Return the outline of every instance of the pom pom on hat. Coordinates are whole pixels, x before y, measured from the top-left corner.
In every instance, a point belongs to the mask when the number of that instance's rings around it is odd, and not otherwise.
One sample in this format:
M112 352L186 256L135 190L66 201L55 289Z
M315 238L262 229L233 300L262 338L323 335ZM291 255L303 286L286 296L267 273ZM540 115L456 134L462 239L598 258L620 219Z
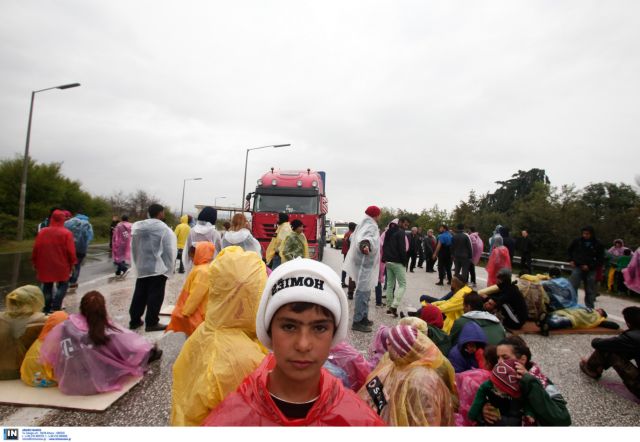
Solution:
M347 297L341 287L340 279L333 269L326 265L315 260L300 258L296 258L277 267L271 274L268 279L261 298L256 319L256 329L257 337L265 347L272 350L272 343L268 331L275 313L284 305L296 302L306 302L319 305L329 310L333 314L336 330L333 338L332 347L346 339L349 318Z
M365 214L366 214L371 217L375 217L381 214L381 210L379 207L375 206L370 206L365 210Z

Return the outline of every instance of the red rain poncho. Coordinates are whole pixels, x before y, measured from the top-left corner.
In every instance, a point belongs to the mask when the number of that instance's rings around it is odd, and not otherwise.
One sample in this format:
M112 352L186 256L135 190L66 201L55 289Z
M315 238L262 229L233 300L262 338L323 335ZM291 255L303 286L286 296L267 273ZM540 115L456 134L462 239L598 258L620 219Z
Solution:
M510 257L509 252L506 246L500 246L493 249L489 258L486 268L488 275L487 284L487 288L497 283L497 274L499 270L503 268L507 268L511 269Z
M260 366L251 374L247 376L236 392L229 395L204 421L203 426L385 426L384 422L352 391L344 388L341 381L331 375L323 368L321 373L320 384L320 394L317 400L304 419L289 419L284 416L272 400L267 387L269 373L275 366L275 357L271 354L265 358Z
M70 277L73 266L77 262L73 233L64 227L65 216L63 211L55 210L51 216L49 226L41 230L36 237L32 254L32 262L37 274L37 279L43 283L68 281Z

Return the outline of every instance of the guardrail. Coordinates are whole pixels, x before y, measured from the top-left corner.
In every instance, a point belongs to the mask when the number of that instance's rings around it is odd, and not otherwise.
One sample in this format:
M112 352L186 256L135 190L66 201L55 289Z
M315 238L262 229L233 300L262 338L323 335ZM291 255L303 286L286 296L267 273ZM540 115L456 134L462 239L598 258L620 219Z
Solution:
M568 262L555 261L549 260L539 259L533 258L531 264L532 269L532 273L534 273L533 270L536 267L546 270L550 269L552 267L559 267L563 271L571 272L572 268ZM517 256L513 256L513 262L520 264L521 262L521 257ZM489 252L483 252L481 257L488 260L489 256Z

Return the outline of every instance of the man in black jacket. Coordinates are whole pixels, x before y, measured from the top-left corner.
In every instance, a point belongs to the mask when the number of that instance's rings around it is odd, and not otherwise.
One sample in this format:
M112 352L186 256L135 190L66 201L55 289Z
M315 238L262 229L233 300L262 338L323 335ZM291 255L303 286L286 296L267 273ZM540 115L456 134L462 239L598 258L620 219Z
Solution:
M513 267L513 260L515 255L516 243L513 237L510 236L510 228L502 226L504 227L500 227L499 232L500 236L502 236L503 240L503 245L508 248L510 258L510 262Z
M512 275L511 270L507 268L502 268L497 275L497 285L500 291L490 294L485 304L485 310L495 314L500 313L502 317L502 322L505 328L512 330L516 330L521 329L528 318L528 310L526 302L517 285L516 282L512 282Z
M585 226L582 230L582 234L580 238L575 239L571 244L568 251L570 264L573 268L572 273L569 279L577 292L582 281L584 283L585 291L585 305L593 309L595 305L596 294L596 269L604 264L604 248L600 242L596 239L593 227L589 226Z
M397 309L406 289L406 268L408 260L407 247L408 239L405 233L405 229L409 226L409 221L406 217L401 217L397 224L392 222L389 227L385 235L384 243L382 249L382 261L386 263L387 287L386 292L387 308L388 306L387 314L398 318ZM394 297L394 289L397 279L398 285L397 290Z
M522 230L521 234L521 238L517 241L517 248L520 253L521 257L521 266L520 277L524 274L532 274L532 257L533 245L527 230Z
M410 260L409 271L413 273L416 266L416 260L419 254L419 247L421 246L417 231L417 227L413 227L410 232L407 236L409 243L409 247L408 256Z
M592 346L595 350L588 359L582 359L579 365L582 371L587 375L598 380L604 370L613 367L623 381L625 385L636 397L640 399L640 355L640 307L632 306L624 309L622 313L627 325L628 330L617 336L605 339L597 338L592 340ZM630 361L635 358L636 366Z
M473 255L471 242L469 236L464 231L464 225L459 223L456 227L456 231L452 238L451 252L455 271L455 276L459 278L466 283L468 282L469 271L472 255Z

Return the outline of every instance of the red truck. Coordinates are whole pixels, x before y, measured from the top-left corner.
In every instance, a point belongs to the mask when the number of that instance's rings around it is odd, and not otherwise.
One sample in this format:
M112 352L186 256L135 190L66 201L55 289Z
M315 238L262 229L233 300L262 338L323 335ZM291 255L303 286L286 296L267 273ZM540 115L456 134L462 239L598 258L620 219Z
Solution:
M279 213L285 213L289 215L289 222L299 218L305 226L304 231L309 247L309 257L321 261L326 240L325 220L328 209L328 202L325 192L325 172L308 169L303 171L283 171L273 168L258 179L255 192L247 195L245 209L252 213L252 234L260 243L262 247L263 257L268 246L275 234ZM250 203L253 196L253 204Z

